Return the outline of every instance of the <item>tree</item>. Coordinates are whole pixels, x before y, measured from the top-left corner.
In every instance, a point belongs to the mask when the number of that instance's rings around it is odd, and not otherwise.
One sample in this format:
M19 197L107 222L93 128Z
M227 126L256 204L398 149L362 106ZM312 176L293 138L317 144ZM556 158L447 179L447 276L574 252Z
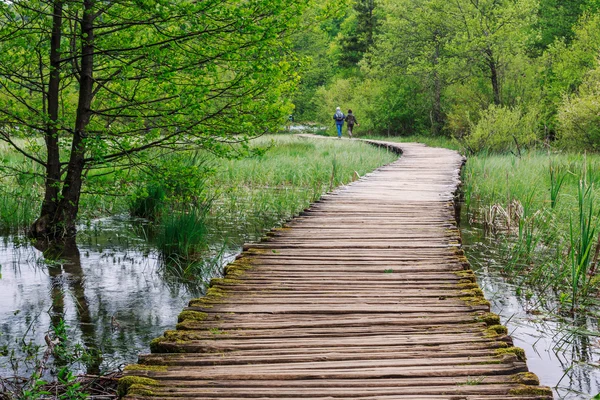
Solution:
M243 142L274 127L289 110L280 98L297 80L286 37L307 4L306 0L215 0L193 1L143 0L18 0L0 3L0 139L44 170L45 192L39 217L30 229L35 237L61 238L74 235L81 189L95 172L109 173L136 165L154 149L174 151L203 148L219 153L224 153L232 142Z
M339 60L339 64L344 67L351 67L356 66L363 56L374 44L374 39L379 23L378 15L375 12L377 4L374 0L354 0L352 4L353 13L349 17L346 22L347 28L347 32L342 33L338 38L340 42L341 52Z
M538 27L539 26L541 35L536 45L539 49L545 49L557 39L564 39L568 44L574 36L574 27L582 15L587 12L592 13L597 12L600 7L600 2L596 0L540 0L539 15Z
M408 110L426 115L433 135L441 134L444 123L443 102L443 91L448 82L447 65L450 55L447 49L448 43L454 35L454 28L443 11L446 2L438 0L403 0L382 2L382 8L387 18L383 21L376 45L367 58L371 74L390 82L391 87L397 87L396 92L405 92L409 96L397 96L408 101L398 105L397 111L388 110L385 114L407 114ZM425 109L414 106L424 103L417 98L422 92L430 106ZM420 83L421 91L415 90L415 82ZM398 82L402 82L403 89L399 87Z
M457 33L453 40L452 47L457 57L461 59L460 70L469 70L475 75L480 70L486 74L492 89L492 102L497 105L502 104L502 71L510 61L511 57L523 52L536 36L533 27L536 23L537 1L532 0L453 0L448 3L446 10L448 16L456 22Z

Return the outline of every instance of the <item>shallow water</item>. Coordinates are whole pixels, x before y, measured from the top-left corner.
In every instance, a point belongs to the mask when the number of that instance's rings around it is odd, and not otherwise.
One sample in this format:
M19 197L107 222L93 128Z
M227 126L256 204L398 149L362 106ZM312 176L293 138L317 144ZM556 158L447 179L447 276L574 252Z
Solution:
M494 252L493 240L483 237L481 230L476 227L462 226L461 231L466 254L476 274L485 296L491 302L491 311L500 315L502 324L506 325L514 341L515 346L523 348L526 352L528 369L539 377L542 384L553 388L556 399L590 399L600 392L600 337L572 332L572 324L553 315L541 313L535 297L519 296L517 288L501 275L495 266L502 262L498 253ZM600 332L598 320L590 318L582 323L588 332L596 333Z
M236 221L214 217L209 221L208 250L203 261L203 276L193 281L181 278L164 267L158 253L148 239L149 226L146 221L127 217L114 217L97 220L79 228L76 247L64 250L57 261L46 261L41 250L37 249L22 237L3 237L0 246L0 377L31 374L32 366L22 362L15 366L11 361L10 354L3 354L3 350L17 350L17 355L12 360L24 360L23 342L44 344L44 335L62 318L69 327L69 335L73 343L80 343L89 348L101 350L102 359L78 371L94 373L112 370L128 363L136 362L139 353L149 352L149 343L168 329L174 329L178 315L191 299L202 295L210 278L221 275L223 266L234 259L245 242L258 240L265 230L280 223L279 217L265 214L245 215L241 212L235 215Z
M26 243L14 243L22 238L6 238L0 248L0 263L2 267L2 278L0 282L0 345L7 345L11 348L19 348L14 341L24 339L42 343L45 332L61 318L70 327L69 331L74 341L83 343L88 347L103 349L104 359L100 367L104 370L114 368L123 363L137 360L138 351L147 349L149 341L160 335L162 331L173 326L181 309L194 294L187 289L162 278L158 266L158 255L136 236L132 221L116 219L107 219L95 223L91 228L102 235L81 234L77 249L60 258L58 262L46 263L41 251ZM9 374L6 356L0 359L0 374ZM22 365L17 372L26 374L27 366ZM92 372L97 369L97 365L92 367Z

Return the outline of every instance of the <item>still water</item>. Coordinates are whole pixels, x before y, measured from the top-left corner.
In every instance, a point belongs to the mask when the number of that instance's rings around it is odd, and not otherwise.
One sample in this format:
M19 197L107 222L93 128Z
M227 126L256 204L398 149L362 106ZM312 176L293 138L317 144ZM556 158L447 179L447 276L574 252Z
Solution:
M502 262L502 257L494 246L494 242L498 238L486 238L480 228L462 225L461 232L466 254L476 274L480 285L491 305L491 311L500 315L502 324L506 325L515 345L524 349L526 353L529 370L533 372L540 378L541 384L553 388L556 399L590 399L600 393L600 333L599 320L587 317L585 321L579 321L580 332L575 332L570 321L560 318L544 311L535 295L530 293L517 295L521 290L500 274L497 265Z

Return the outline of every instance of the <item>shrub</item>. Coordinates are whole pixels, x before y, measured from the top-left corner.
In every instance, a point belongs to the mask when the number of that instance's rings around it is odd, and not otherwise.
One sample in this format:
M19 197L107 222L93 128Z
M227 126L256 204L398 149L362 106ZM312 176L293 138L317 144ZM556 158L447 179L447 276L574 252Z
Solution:
M476 124L471 124L470 129L470 133L462 140L465 146L471 153L477 153L483 150L495 152L520 151L521 147L532 145L536 141L537 137L538 115L536 111L524 112L518 108L511 108L493 105L490 105L490 107L481 113L479 120Z
M599 67L587 74L583 82L579 87L578 94L565 97L558 111L558 138L565 147L574 148L600 150L600 67Z

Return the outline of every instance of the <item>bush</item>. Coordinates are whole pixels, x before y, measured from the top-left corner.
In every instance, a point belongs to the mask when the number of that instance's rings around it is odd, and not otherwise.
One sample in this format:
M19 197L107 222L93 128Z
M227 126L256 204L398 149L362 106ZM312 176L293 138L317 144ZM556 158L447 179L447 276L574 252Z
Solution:
M128 202L131 215L147 218L151 220L159 220L165 209L172 209L184 205L197 205L205 209L213 201L207 189L207 180L215 171L210 164L208 154L196 152L183 154L164 156L155 168L146 170L139 176L139 186L135 189Z
M578 149L587 149L600 150L600 67L599 67L587 74L576 95L565 97L558 111L558 137L562 144L566 147Z
M530 111L525 113L517 108L511 108L493 105L490 105L488 109L482 112L478 122L470 125L470 133L463 139L463 143L469 152L476 153L485 150L495 152L520 151L521 147L532 145L537 139L538 115L536 111Z

